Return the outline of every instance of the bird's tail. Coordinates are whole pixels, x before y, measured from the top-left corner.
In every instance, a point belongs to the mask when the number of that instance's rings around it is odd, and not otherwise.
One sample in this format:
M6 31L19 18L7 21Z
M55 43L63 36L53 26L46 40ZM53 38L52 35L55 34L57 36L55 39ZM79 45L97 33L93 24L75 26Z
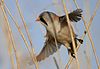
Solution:
M69 19L72 21L77 22L81 20L82 14L82 9L78 9L70 13L69 14Z

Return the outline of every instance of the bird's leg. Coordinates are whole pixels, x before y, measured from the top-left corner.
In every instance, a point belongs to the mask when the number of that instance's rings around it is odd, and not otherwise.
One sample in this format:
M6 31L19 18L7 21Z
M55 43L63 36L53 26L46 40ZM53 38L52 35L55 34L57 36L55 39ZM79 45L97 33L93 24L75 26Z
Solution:
M65 46L68 50L68 54L70 54L74 59L75 57L75 56L72 45L72 41L71 43L65 43Z
M71 49L68 49L68 52L72 54L71 55L74 59L75 57L75 55L74 50L72 45L73 45L71 41L70 45ZM83 41L82 39L75 38L75 43L77 48L77 39L82 45Z
M71 49L69 50L68 50L71 54L72 57L75 58L75 55L74 50L72 45L73 45L71 41L70 45ZM76 48L77 46L76 40L75 39Z

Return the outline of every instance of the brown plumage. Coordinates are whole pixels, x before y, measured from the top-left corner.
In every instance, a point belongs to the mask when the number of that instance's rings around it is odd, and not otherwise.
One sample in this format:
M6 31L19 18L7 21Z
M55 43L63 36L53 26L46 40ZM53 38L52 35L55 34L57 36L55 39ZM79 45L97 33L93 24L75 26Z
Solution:
M68 53L71 53L71 56L74 57L75 57L74 54L72 43L70 32L66 18L65 14L64 16L58 16L55 14L51 12L46 11L42 13L41 13L37 20L37 21L41 21L41 24L45 27L47 32L46 36L46 40L43 48L39 55L36 57L38 61L40 61L46 58L47 57L48 57L53 54L53 53L57 51L57 47L56 46L54 37L54 33L56 33L56 37L58 46L58 50L62 44L63 45L68 49ZM80 9L78 9L68 14L69 18L71 22L77 22L81 20L82 10ZM72 27L71 26L74 35L76 47L77 45L77 40L81 43L84 41L82 40L77 38L77 36L74 31ZM55 32L54 30L55 27Z

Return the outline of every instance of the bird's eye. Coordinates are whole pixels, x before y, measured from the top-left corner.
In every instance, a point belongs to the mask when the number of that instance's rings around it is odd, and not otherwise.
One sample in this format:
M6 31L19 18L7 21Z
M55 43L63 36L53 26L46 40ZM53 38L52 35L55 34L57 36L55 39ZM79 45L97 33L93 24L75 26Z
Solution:
M39 19L45 24L48 25L44 19L42 18Z

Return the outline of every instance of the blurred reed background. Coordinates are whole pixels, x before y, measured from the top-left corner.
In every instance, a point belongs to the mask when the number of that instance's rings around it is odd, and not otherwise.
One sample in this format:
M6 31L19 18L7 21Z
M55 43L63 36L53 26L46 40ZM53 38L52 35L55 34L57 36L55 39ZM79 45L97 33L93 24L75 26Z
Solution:
M100 50L99 52L100 47L99 34L100 36L99 26L100 10L99 5L100 7L100 0L58 0L50 0L52 1L46 0L37 0L39 1L33 0L1 0L0 3L0 45L0 69L100 69ZM37 62L36 57L40 51L43 47L45 38L44 37L46 32L44 27L35 21L36 17L42 12L46 10L54 12L58 15L62 15L66 14L67 17L68 12L70 12L78 8L80 8L84 11L83 12L82 20L78 23L77 24L73 23L73 27L75 28L75 31L79 36L81 38L85 41L84 42L81 46L78 42L78 47L75 51L77 57L78 58L74 59L70 56L67 54L67 50L63 47L56 53L48 58L40 62ZM68 23L70 23L69 20ZM74 45L74 40L73 43Z

